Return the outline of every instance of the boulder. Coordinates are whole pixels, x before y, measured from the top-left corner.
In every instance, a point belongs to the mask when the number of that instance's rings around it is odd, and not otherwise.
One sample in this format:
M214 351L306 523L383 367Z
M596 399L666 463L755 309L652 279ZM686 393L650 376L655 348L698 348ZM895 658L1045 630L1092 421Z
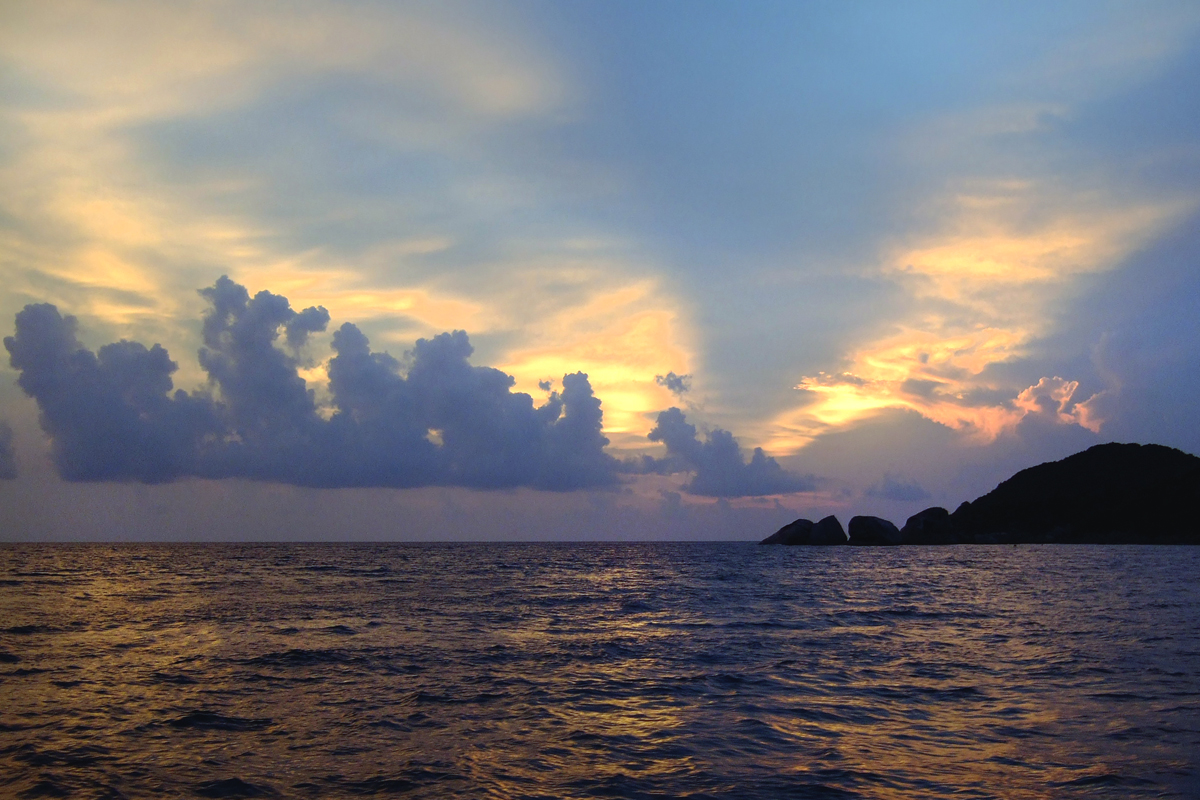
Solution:
M811 532L814 526L812 521L801 518L782 527L775 533L761 541L760 544L805 545L810 544Z
M810 536L810 543L816 545L843 545L847 543L847 535L841 524L833 514L820 520L813 526Z
M881 518L870 516L855 516L849 522L849 544L853 546L892 546L901 544L903 540L899 529L891 522Z
M940 507L933 507L924 510L908 518L904 526L900 531L902 541L906 544L951 544L963 541L962 537L957 534L948 509Z

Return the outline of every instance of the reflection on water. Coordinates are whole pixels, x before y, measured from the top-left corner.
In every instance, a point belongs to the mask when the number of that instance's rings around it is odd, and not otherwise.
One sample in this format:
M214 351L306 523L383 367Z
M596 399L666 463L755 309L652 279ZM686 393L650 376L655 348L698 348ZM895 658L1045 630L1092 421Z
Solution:
M10 546L0 548L0 767L15 796L141 797L360 796L539 798L605 797L1028 798L1200 796L1200 548L1113 547L773 548L742 544L352 545Z

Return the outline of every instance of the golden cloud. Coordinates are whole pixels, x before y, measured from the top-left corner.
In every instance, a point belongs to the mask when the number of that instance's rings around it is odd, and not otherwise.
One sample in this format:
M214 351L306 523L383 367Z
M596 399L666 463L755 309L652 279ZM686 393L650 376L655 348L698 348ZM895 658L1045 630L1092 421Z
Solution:
M603 400L604 430L615 446L645 447L645 437L653 425L650 415L678 402L667 389L655 382L655 375L689 372L694 361L691 334L676 303L651 279L619 284L599 273L576 272L575 278L596 287L576 301L525 317L521 332L522 343L509 352L498 367L515 376L518 390L539 396L538 382L549 380L556 385L565 373L585 371L596 393Z
M194 320L204 305L194 291L224 272L253 289L266 288L288 296L295 304L325 304L340 320L405 316L410 322L397 338L443 330L457 327L480 330L499 323L486 301L397 277L386 289L370 276L372 262L386 261L393 276L406 258L439 252L451 244L439 234L386 242L364 254L365 265L344 266L321 252L294 253L281 244L290 233L225 209L256 185L253 179L216 174L179 183L161 174L130 134L142 124L185 117L196 117L246 106L280 83L319 74L354 75L419 96L428 116L418 140L392 144L445 152L455 134L509 118L563 110L562 72L516 30L490 28L441 8L346 8L334 3L312 3L300 8L253 4L181 4L149 0L112 4L68 1L61 3L16 2L7 6L0 32L0 54L27 91L0 108L5 127L4 158L0 163L0 280L5 284L0 310L11 314L25 302L45 301L84 318L84 333L159 341L174 353L194 351L193 331L180 329L179 319ZM190 359L180 358L179 384L192 385L204 379Z
M1097 395L1082 401L1074 399L1079 382L1046 376L1027 388L1003 385L988 377L988 367L1022 358L1031 343L1054 327L1054 307L1078 275L1108 269L1185 209L1182 203L1115 208L1100 207L1097 198L1084 196L1060 201L1065 212L1036 199L1048 191L1029 182L997 182L992 193L963 193L956 199L957 216L945 232L912 247L896 249L882 270L906 289L913 314L889 336L864 344L847 356L842 373L802 377L795 388L804 393L806 402L777 416L770 424L768 443L775 451L794 452L825 432L845 428L886 409L909 409L982 442L991 441L1032 413L1044 413L1064 424L1078 424L1097 432L1104 421ZM1010 399L999 403L995 398L1006 393Z

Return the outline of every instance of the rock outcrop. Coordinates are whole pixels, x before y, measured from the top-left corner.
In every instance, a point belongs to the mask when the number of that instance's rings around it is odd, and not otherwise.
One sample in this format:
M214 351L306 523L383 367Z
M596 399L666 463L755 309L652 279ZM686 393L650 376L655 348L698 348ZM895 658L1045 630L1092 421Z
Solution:
M760 542L760 544L807 545L841 545L846 543L846 535L839 521L832 514L816 523L806 519L798 519L786 525L770 536Z
M814 523L810 520L801 518L782 527L775 533L760 542L760 544L805 545L811 544L811 533Z
M904 543L900 531L891 521L872 516L855 516L849 522L849 544L853 546L894 546Z
M900 532L903 544L952 544L966 541L956 531L949 511L941 507L933 507L924 510L908 518Z
M847 543L847 535L841 524L833 514L822 519L815 524L811 533L812 543L819 545L843 545Z

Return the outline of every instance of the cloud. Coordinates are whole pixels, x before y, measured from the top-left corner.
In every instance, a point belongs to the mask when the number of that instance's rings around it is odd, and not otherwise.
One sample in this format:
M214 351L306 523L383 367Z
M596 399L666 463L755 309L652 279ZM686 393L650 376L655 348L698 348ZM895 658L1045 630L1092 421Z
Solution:
M666 445L667 457L663 459L643 459L643 469L664 474L683 471L694 471L694 476L685 488L691 494L725 498L782 494L812 490L815 486L813 479L786 471L760 448L755 448L749 462L744 462L740 447L730 432L720 429L710 431L703 442L699 440L695 426L687 422L684 413L674 406L658 415L656 426L649 432L649 439Z
M6 422L0 420L0 479L7 480L15 479L17 475L17 469L13 441L14 436L11 426Z
M1036 385L1029 387L1020 393L1014 402L1015 406L1026 414L1037 414L1067 424L1078 424L1094 433L1098 433L1104 420L1100 410L1103 404L1103 392L1097 393L1084 402L1075 402L1073 398L1079 381L1068 381L1056 376L1052 378L1042 377Z
M84 109L103 111L96 121L121 123L156 115L187 113L198 107L220 107L249 102L286 74L312 75L332 71L370 75L378 81L421 92L429 99L477 115L519 116L560 103L563 90L554 72L526 41L512 41L512 26L501 24L501 36L491 32L482 18L471 21L436 9L360 7L348 12L334 3L317 1L297 10L252 4L242 7L238 25L230 25L219 7L181 7L161 0L142 0L123 4L70 3L67 15L36 3L18 3L0 36L0 44L10 59ZM128 32L136 25L144 35L132 38Z
M581 266L556 272L537 270L514 276L512 282L521 289L520 296L503 304L522 311L520 317L505 324L507 329L519 332L519 344L506 352L500 367L516 378L516 388L533 393L539 381L582 366L606 404L606 432L618 447L644 447L650 415L672 403L670 390L650 377L665 373L669 367L687 366L693 358L693 335L673 300L652 278L625 283L616 264L606 272Z
M665 388L673 394L680 397L691 389L691 375L677 375L673 372L669 372L665 375L655 375L655 382L656 384Z
M867 488L866 493L869 497L874 497L902 502L916 502L929 499L932 495L915 481L905 481L888 475L881 481Z
M149 349L140 344L126 341L105 345L95 354L81 347L76 337L76 319L62 317L51 304L28 305L16 317L16 335L3 340L13 367L21 372L18 384L40 404L42 429L53 439L53 459L61 475L70 480L118 480L165 481L197 471L200 442L220 434L213 402L205 396L182 393L170 397L171 375L177 367L159 345Z
M116 4L72 2L54 11L38 3L7 4L0 40L6 68L0 144L0 203L0 278L6 287L0 311L13 314L31 300L52 302L109 337L160 342L179 353L179 319L192 319L196 304L177 301L224 270L244 284L270 286L296 300L302 292L272 279L272 275L332 284L340 291L323 296L330 311L354 320L404 313L425 323L419 330L405 330L403 342L459 326L478 334L490 308L478 278L467 279L477 298L439 285L416 268L465 238L489 239L478 219L493 220L531 189L527 178L514 175L499 137L515 122L539 131L555 127L573 106L567 71L514 14L477 9L470 15L441 4L427 7L346 6L324 0L288 8L251 3L241 8L237 26L217 6L185 7L157 0ZM477 241L475 263L493 257ZM191 379L191 364L183 363L180 375Z
M566 490L615 484L617 461L604 452L601 405L583 372L562 376L563 389L536 408L530 395L511 391L515 379L500 370L468 364L473 349L464 331L418 340L404 364L386 353L372 352L367 338L354 324L344 323L333 335L334 356L326 366L333 406L320 409L300 370L306 338L327 326L329 314L320 306L294 311L286 298L263 290L252 298L244 287L224 277L200 293L208 303L199 360L209 379L208 391L172 391L176 366L164 348L125 341L104 345L93 355L76 338L76 320L48 304L29 305L16 316L16 335L4 339L22 389L37 401L59 473L68 480L165 482L186 476L213 478L238 477L320 487L453 485L481 488L527 487Z
M885 334L863 344L846 356L847 369L835 375L822 372L801 378L794 388L803 392L804 402L774 418L769 445L784 452L798 450L819 436L854 425L887 409L911 409L982 444L1014 430L1026 415L1046 413L1060 424L1081 425L1096 433L1104 422L1102 397L1074 401L1079 382L1044 375L1033 385L1012 382L1013 370L997 370L1026 361L1061 322L1056 303L1069 296L1079 276L1107 272L1181 214L1188 204L1182 201L1123 203L1093 197L1085 192L1056 191L1035 181L969 180L941 209L943 229L887 256L881 272L906 292L905 307Z
M1200 215L1193 215L1168 235L1132 257L1113 280L1093 286L1072 305L1072 324L1050 343L1060 351L1077 353L1077 368L1084 376L1093 371L1091 381L1100 381L1105 389L1068 410L1087 422L1102 421L1106 440L1154 442L1200 453L1200 432L1194 422L1200 387L1200 318L1196 313L1200 279L1196 266L1200 243Z

